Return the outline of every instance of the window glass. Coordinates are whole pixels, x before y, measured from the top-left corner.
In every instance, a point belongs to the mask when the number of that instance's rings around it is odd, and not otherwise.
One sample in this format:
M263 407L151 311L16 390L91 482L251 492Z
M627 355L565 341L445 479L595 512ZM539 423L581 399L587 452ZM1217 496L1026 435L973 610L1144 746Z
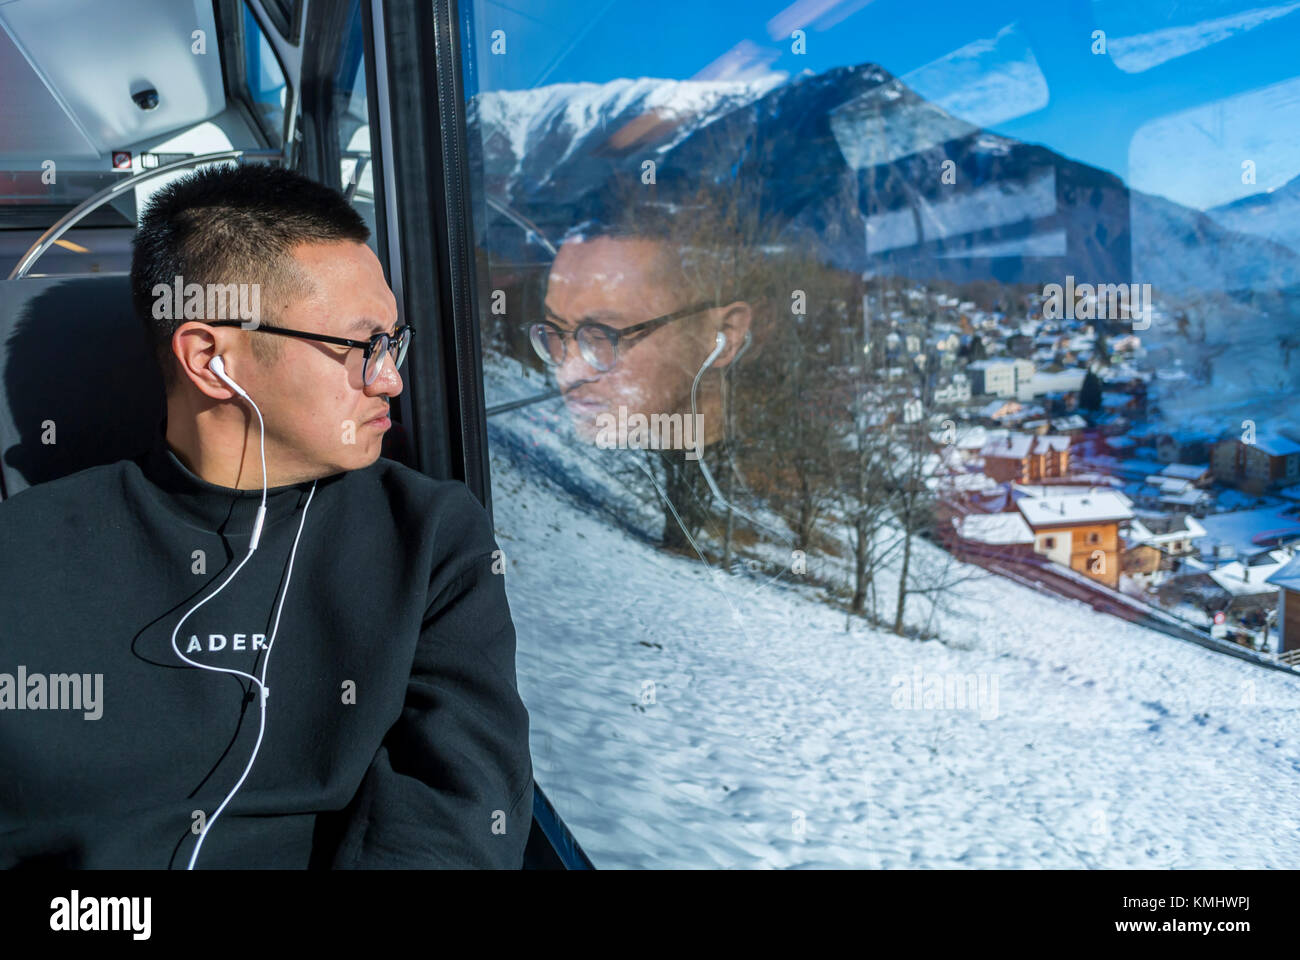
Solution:
M345 39L334 83L334 110L338 126L338 142L340 165L338 186L371 228L370 246L377 251L377 223L376 216L364 40L360 2L353 0Z
M520 687L532 716L536 778L598 867L1210 867L1285 864L1300 854L1300 833L1277 825L1240 839L1239 818L1275 823L1267 798L1290 789L1296 688L1278 658L1300 643L1271 612L1295 575L1300 499L1290 456L1299 449L1300 317L1300 156L1290 131L1300 12L1227 0L1178 5L913 2L909 0L618 4L562 0L517 4L461 3L494 515L519 642ZM1178 570L1154 569L1172 531L1191 544Z
M272 139L271 146L277 148L283 144L287 88L285 76L266 35L259 25L250 7L245 2L243 11L245 78L250 98L264 130Z

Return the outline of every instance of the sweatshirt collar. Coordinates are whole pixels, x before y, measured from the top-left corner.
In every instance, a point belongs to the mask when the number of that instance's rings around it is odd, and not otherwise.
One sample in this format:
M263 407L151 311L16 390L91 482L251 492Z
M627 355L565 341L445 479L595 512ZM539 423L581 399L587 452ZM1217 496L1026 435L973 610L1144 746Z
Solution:
M150 449L139 461L142 472L152 488L151 493L181 521L204 530L214 531L237 539L250 536L262 495L261 487L245 490L213 484L196 475L186 466L167 442L162 428L156 432ZM312 486L312 480L268 488L266 527L293 515L303 503ZM346 475L339 473L317 480L317 496Z

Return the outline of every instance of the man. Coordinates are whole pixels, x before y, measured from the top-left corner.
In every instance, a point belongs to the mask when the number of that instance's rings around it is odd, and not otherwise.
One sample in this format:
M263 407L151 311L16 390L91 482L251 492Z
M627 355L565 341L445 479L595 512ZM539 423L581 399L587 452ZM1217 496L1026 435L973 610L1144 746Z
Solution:
M32 487L0 506L0 768L0 866L133 867L520 867L531 822L532 786L528 715L516 691L515 640L489 517L463 484L436 481L380 456L390 400L404 389L399 367L408 338L362 221L339 194L289 171L251 165L207 169L169 184L154 197L141 221L131 266L134 304L156 347L167 386L165 429L148 454ZM236 301L260 306L255 317L213 317L212 298L188 296L194 290L256 291Z
M548 275L544 317L529 332L535 349L554 368L558 386L579 435L591 443L617 439L601 428L638 416L649 422L680 424L681 444L665 428L661 449L686 449L695 454L723 437L721 373L740 353L754 317L751 304L716 285L717 274L703 280L668 240L635 230L601 227L573 231L560 247ZM691 389L694 379L717 346L720 332L724 341L697 388L696 410L700 423L692 423ZM581 324L600 324L588 336L586 347L574 338Z
M616 220L585 222L565 235L548 273L542 317L529 326L532 346L552 370L577 435L595 446L649 450L662 480L663 546L694 556L693 538L709 520L709 505L721 509L708 482L716 473L724 489L733 487L736 418L746 412L729 373L741 354L759 355L758 316L766 309L762 298L753 296L759 271L751 247L730 231L727 218L706 204L694 204L687 211L634 202L623 205ZM694 409L690 392L698 377Z

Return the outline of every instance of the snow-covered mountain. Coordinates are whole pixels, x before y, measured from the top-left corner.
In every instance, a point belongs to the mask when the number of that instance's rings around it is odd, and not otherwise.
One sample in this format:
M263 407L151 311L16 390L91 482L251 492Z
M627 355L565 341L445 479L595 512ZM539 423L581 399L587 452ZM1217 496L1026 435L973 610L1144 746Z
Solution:
M471 147L480 154L487 193L532 221L552 240L586 217L602 215L627 197L614 188L637 183L645 160L655 160L657 199L687 196L705 184L725 185L746 178L757 186L761 215L788 240L843 268L959 281L1058 282L1067 274L1098 282L1149 282L1164 294L1271 290L1300 284L1300 255L1262 231L1239 232L1224 220L1130 189L1117 177L1044 148L989 133L943 110L876 65L866 64L795 77L736 83L639 79L482 94L470 107ZM524 245L524 236L494 229L489 245Z
M530 197L545 196L553 203L574 199L622 166L619 161L631 154L653 156L668 150L702 126L761 97L784 79L784 75L774 74L762 79L747 81L705 81L652 79L620 79L604 83L564 83L529 90L484 92L471 100L468 110L472 155L481 150L486 192L493 196L526 205Z
M1237 232L1263 237L1300 253L1300 177L1296 177L1279 188L1255 194L1206 211L1207 215L1223 227Z

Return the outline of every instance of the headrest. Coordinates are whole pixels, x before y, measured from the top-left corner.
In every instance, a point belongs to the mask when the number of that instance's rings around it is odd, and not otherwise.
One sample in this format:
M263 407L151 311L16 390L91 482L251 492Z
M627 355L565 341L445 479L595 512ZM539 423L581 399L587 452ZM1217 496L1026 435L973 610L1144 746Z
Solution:
M128 274L107 274L0 280L0 370L5 388L0 408L0 492L7 498L27 487L95 466L135 456L147 450L165 412L162 380L142 326L132 309Z

